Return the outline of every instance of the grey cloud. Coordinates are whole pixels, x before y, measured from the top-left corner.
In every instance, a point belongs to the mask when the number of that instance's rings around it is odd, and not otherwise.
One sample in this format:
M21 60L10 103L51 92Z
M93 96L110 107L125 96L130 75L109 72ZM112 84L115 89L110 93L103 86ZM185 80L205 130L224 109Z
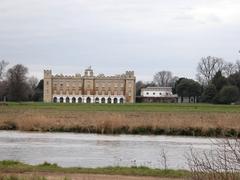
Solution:
M187 1L181 2L176 0L172 1L146 0L124 0L120 1L112 0L71 0L67 1L61 0L29 0L1 1L0 6L0 53L0 58L10 61L11 64L18 63L22 63L29 67L31 73L35 74L41 79L43 68L51 68L56 73L61 73L82 72L85 67L92 65L96 72L110 74L120 73L128 69L132 69L136 72L138 79L151 80L154 73L160 70L165 69L173 71L175 75L184 76L195 77L197 61L203 56L212 55L219 56L231 61L235 61L238 56L234 53L239 43L240 37L239 33L240 25L239 21L229 21L227 26L222 24L222 15L214 13L197 17L193 13L195 9L204 5L198 1ZM209 1L204 1L206 6ZM201 20L205 24L200 24Z

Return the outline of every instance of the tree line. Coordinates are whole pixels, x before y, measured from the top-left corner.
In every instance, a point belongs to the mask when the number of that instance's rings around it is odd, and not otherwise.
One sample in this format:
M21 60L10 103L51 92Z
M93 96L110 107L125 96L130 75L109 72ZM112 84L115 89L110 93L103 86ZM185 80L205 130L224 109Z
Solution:
M191 79L184 77L177 77L172 75L174 74L170 71L165 71L165 70L155 73L151 82L147 82L139 81L136 84L136 95L140 96L141 89L149 86L172 87L174 94L178 94L180 98L186 97L187 98L194 98L194 102L202 102L222 104L228 104L233 103L240 102L240 61L238 60L234 63L225 61L221 58L209 56L201 58L197 65L197 69L196 80Z
M140 81L136 82L136 95L140 96L141 89L149 86L172 87L174 94L178 94L179 98L194 98L194 102L202 102L213 103L228 104L238 102L240 102L240 63L239 59L236 63L227 62L220 58L209 56L200 59L197 66L196 80L183 77L174 76L171 71L160 71L154 74L152 81L148 82ZM43 101L43 80L38 81L37 78L32 76L28 77L28 68L20 64L15 65L7 69L9 63L3 60L0 63L0 101L6 100L11 101Z
M3 60L1 61L0 62L0 101L42 101L43 99L43 80L38 81L37 77L31 76L29 77L27 76L28 72L28 68L20 64L15 65L12 67L8 69L6 69L9 63Z

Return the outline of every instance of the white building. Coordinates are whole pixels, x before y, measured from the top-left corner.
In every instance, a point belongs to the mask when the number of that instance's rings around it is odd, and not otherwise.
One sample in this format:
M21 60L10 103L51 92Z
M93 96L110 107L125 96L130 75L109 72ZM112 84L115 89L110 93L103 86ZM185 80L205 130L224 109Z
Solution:
M173 96L172 89L171 87L148 87L146 88L142 88L141 91L141 96L146 97L176 97L178 96L174 95Z
M146 88L142 88L141 91L141 97L139 97L139 101L142 102L177 102L177 95L174 95L172 92L172 88L170 87L148 87Z

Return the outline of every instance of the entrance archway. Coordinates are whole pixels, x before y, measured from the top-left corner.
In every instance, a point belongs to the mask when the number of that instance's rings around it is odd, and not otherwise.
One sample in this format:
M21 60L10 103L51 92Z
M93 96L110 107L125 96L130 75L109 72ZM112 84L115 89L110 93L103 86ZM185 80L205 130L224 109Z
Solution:
M70 98L68 96L66 99L66 103L69 103L70 102Z
M57 97L54 97L53 100L54 103L57 103Z
M105 98L102 98L101 100L101 104L102 102L104 105L105 101Z
M120 98L120 102L121 104L124 103L124 99L122 98Z
M99 99L98 96L95 100L95 103L99 103Z
M87 97L86 101L87 103L91 103L91 98L89 97Z
M72 103L76 103L76 98L74 96L72 99Z
M82 98L80 96L78 99L78 103L82 103Z
M60 103L63 103L64 101L63 97L60 97Z

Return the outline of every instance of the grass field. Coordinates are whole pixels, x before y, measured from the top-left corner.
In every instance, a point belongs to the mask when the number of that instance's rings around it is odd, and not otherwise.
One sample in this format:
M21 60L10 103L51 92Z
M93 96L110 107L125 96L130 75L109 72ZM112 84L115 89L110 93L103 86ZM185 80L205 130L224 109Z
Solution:
M49 103L33 103L30 102L26 103L8 103L8 109L44 109L61 110L68 111L66 110L75 111L96 111L129 112L239 112L240 114L240 105L224 105L202 104L187 104L161 103L150 103L146 104L146 103L124 104L71 104ZM4 107L0 107L1 108L6 108Z
M158 177L179 178L184 178L189 176L191 172L184 170L169 170L153 169L145 167L116 167L94 168L82 168L78 167L66 168L60 167L56 164L51 164L46 162L42 164L38 165L30 165L26 164L16 161L0 161L0 173L16 173L37 172L59 173L65 173L66 175L71 174L81 173L82 174L97 174L116 175L137 176L147 176Z
M5 106L0 106L0 129L5 130L39 131L62 132L96 133L105 134L156 134L202 136L240 136L240 105L221 105L199 104L121 104L115 105L111 104L75 104L31 103L10 103Z

